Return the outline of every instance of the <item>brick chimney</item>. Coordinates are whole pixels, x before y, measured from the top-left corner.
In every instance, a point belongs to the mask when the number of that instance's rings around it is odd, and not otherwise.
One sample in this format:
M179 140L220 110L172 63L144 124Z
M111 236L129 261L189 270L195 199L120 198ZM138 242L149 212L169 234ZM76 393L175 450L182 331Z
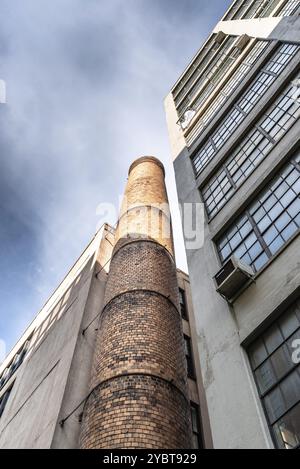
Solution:
M162 163L155 158L146 156L138 159L130 167L129 176L116 233L116 239L107 282L104 307L101 314L91 380L91 393L84 408L81 437L81 448L129 448L186 449L191 447L190 413L187 392L187 377L182 328L179 306L178 288L169 210Z

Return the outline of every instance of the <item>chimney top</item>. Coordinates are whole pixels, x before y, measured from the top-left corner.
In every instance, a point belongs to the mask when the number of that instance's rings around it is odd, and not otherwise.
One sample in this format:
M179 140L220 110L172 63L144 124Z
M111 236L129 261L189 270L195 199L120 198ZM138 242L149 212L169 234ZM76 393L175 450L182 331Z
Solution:
M165 177L165 171L164 166L160 160L153 156L142 156L134 161L131 165L129 169L129 173L127 174L130 174L133 169L138 165L145 162L151 162L158 165L162 170Z

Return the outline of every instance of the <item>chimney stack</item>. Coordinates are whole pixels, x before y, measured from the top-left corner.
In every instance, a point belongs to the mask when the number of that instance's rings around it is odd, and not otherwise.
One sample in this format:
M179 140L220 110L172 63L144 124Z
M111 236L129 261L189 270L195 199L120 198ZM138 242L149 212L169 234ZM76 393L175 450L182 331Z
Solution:
M138 158L130 167L129 176L116 233L116 239L109 271L105 296L105 305L101 313L90 386L91 392L84 409L81 436L81 448L180 449L191 448L190 410L187 392L187 376L179 302L176 266L174 260L173 240L168 202L164 178L164 166L155 157Z

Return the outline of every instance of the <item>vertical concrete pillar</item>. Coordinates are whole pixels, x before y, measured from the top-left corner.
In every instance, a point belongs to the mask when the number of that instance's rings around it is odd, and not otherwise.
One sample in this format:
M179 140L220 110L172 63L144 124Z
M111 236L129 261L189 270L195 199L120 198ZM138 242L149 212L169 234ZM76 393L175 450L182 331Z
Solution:
M91 381L91 394L85 406L81 438L81 448L138 448L185 449L191 447L190 409L187 396L186 365L183 342L182 325L179 309L178 287L173 252L173 244L167 196L164 179L164 168L160 161L153 157L142 157L131 164L129 176L116 234L116 241L107 282L104 308L101 315Z

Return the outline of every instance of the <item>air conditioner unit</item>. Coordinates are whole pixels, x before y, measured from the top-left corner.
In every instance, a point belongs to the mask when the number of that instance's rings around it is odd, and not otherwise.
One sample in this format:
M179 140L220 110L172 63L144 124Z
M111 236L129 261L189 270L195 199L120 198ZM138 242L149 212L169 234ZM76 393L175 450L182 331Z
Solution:
M235 256L232 256L223 266L221 270L214 277L218 292L231 303L234 299L244 286L253 281L255 273L251 267L243 262Z

